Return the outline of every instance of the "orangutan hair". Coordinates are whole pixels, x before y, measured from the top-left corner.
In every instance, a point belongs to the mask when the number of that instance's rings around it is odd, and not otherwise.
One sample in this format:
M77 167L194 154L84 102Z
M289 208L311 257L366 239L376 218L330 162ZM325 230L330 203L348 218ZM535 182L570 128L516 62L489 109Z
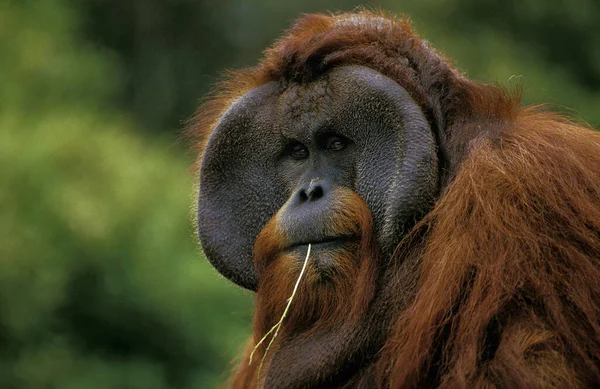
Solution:
M408 20L364 11L355 14L305 15L270 49L257 67L231 73L189 124L199 153L198 234L207 257L219 272L239 285L256 292L254 331L248 350L229 383L234 388L544 388L592 388L600 384L600 133L540 106L521 107L520 92L469 80L413 32ZM248 355L280 317L298 276L308 244L313 246L309 267L281 331L261 366L266 346L260 344L251 363Z

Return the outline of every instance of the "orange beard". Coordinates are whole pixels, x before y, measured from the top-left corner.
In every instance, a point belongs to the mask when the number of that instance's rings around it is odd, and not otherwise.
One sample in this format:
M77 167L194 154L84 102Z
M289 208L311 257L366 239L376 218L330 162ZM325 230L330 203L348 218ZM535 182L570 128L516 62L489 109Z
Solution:
M284 341L286 336L303 334L308 335L314 331L326 327L332 327L358 320L367 308L374 295L377 275L377 257L372 234L372 218L366 203L355 193L347 189L337 189L334 196L336 201L331 210L326 231L335 236L355 236L357 239L333 248L320 248L313 245L306 269L282 326L278 341ZM279 321L298 278L306 255L307 246L291 250L285 250L288 241L278 225L278 212L267 224L258 236L254 248L254 260L259 276L259 285L256 297L254 324L254 339L256 345L269 329ZM258 350L261 354L265 350Z

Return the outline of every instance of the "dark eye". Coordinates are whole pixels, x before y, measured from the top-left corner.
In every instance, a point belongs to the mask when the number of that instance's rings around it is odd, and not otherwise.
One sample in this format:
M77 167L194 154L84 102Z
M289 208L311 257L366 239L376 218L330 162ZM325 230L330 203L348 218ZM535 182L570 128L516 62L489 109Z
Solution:
M345 148L347 144L346 140L342 138L337 136L332 136L334 137L329 138L327 142L327 147L326 147L328 150L337 151L341 150Z
M309 153L307 147L300 143L295 143L289 146L289 153L293 158L298 159L303 159L307 158Z

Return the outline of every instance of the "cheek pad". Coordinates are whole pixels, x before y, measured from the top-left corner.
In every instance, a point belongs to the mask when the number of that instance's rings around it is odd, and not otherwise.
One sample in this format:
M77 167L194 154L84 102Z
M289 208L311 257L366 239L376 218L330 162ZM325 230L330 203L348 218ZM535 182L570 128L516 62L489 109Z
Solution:
M429 209L438 191L438 169L437 148L434 135L422 111L405 89L392 80L371 69L360 67L347 67L332 76L342 79L341 95L346 95L339 100L337 117L352 118L350 126L346 128L350 135L360 146L360 154L356 168L356 191L367 203L373 215L376 236L382 249L386 251L393 250L412 223ZM348 85L347 79L355 80L352 84Z
M286 200L282 192L283 184L277 176L273 158L274 138L268 134L272 130L266 127L268 122L259 117L261 111L256 96L250 95L246 96L231 107L216 127L209 139L202 161L198 202L198 232L201 245L208 260L220 273L240 286L252 290L257 289L257 279L252 259L252 251L255 239L262 228Z

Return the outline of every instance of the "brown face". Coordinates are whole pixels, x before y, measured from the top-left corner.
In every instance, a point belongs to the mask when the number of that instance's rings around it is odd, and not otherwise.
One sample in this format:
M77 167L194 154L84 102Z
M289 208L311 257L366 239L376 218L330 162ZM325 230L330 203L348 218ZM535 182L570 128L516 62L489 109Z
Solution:
M238 284L257 291L266 318L278 316L296 281L309 243L312 249L308 270L294 304L300 313L297 321L313 321L355 312L367 298L374 282L358 283L361 277L377 277L371 269L377 256L388 257L418 215L425 213L437 191L437 156L434 136L420 108L400 85L376 71L360 66L342 66L308 82L271 82L258 87L235 101L220 119L210 137L202 160L198 214L200 240L208 258L220 272Z

